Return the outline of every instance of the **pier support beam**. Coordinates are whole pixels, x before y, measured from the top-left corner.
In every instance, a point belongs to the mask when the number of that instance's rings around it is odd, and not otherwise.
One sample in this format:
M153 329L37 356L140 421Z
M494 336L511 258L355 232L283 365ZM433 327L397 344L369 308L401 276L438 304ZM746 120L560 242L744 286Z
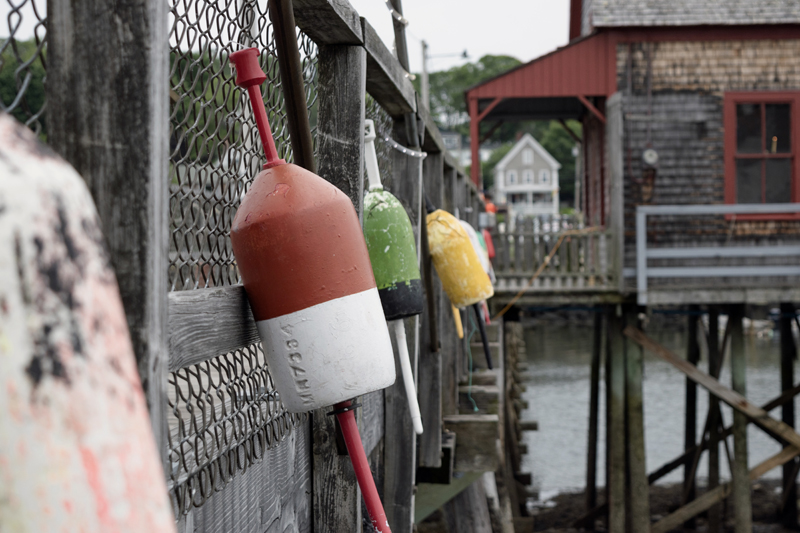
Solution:
M599 411L599 385L603 329L603 313L597 308L594 317L594 329L592 351L590 385L590 405L589 420L587 466L586 503L587 512L591 511L597 504L597 454Z
M707 492L719 487L719 469L720 465L719 444L719 415L720 411L719 400L709 392L708 413L709 448L708 455L708 473ZM707 339L708 355L708 372L713 378L718 378L721 370L722 358L719 347L719 309L713 306L709 311L709 323ZM723 508L722 503L717 503L708 510L708 532L713 533L720 533L723 519L722 514Z
M626 479L625 426L625 342L622 332L624 328L623 307L618 305L611 308L607 315L608 361L607 385L608 391L607 413L608 459L607 465L608 479L607 487L609 507L608 518L608 533L624 533L626 528L625 483Z
M747 432L747 416L738 410L733 413L734 420L733 425L734 459L732 470L732 505L734 516L736 533L748 533L752 531L752 520L751 491L747 460L748 453ZM742 323L744 312L743 304L731 306L728 317L731 334L731 361L732 389L745 397L746 391L745 383L746 371L746 364Z
M697 446L696 428L697 424L697 384L687 376L686 381L686 391L684 449L687 452ZM696 366L700 358L700 346L698 340L699 306L693 304L689 309L687 328L687 361L691 364ZM684 467L684 491L688 501L694 500L696 495L695 482L695 474L691 455L688 455ZM695 519L686 522L685 527L693 529L695 525Z
M626 400L627 452L629 482L627 489L627 498L629 505L631 531L642 532L648 532L650 525L649 487L646 468L642 389L643 369L643 348L635 343L631 342L625 339L625 369L626 373L625 386ZM637 308L633 306L625 306L625 325L638 325Z
M794 305L790 303L781 303L780 308L780 316L779 323L781 347L781 391L785 392L793 388L794 361L798 355L793 335L792 328L795 312ZM783 465L783 505L781 511L781 522L784 528L796 529L798 525L797 487L796 480L800 460L796 458ZM795 428L795 419L794 398L782 405L782 421L791 427Z

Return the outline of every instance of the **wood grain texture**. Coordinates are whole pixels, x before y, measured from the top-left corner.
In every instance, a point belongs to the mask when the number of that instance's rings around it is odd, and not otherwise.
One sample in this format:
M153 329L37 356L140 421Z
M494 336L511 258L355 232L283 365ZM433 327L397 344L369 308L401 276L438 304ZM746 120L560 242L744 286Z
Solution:
M429 254L423 254L423 276L430 277L430 283L425 283L427 304L422 316L420 348L420 359L418 363L418 395L425 432L419 437L419 467L441 468L442 450L442 379L443 375L441 343L439 336L440 318L444 311L443 299L446 299L440 281L431 264ZM424 192L435 205L441 205L443 173L443 160L440 154L430 154L423 162L423 174ZM431 320L436 322L436 340L431 339ZM436 310L433 317L430 312L432 306ZM431 287L431 294L426 290ZM449 307L446 312L450 314Z
M621 533L625 531L626 517L625 495L626 481L625 426L625 342L622 332L623 324L620 305L609 309L607 316L607 358L608 380L607 413L608 459L607 463L609 515L608 520L609 524L608 528L610 533Z
M650 525L649 486L646 469L643 400L643 348L629 341L626 345L625 362L626 414L627 430L628 470L630 510L631 515L630 520L632 530L646 532ZM625 306L625 323L630 324L637 324L637 309L632 306Z
M732 502L736 533L748 533L752 531L752 510L750 481L748 477L748 457L747 418L744 413L734 411L733 418L733 430L734 460L731 466L732 480ZM732 389L743 396L746 394L746 363L744 347L744 334L743 329L744 305L736 305L731 307L728 317L730 330L730 346ZM787 423L787 428L792 429Z
M494 471L497 467L498 462L497 449L497 441L499 437L499 419L497 414L469 414L465 415L450 415L443 417L444 428L457 434L456 447L455 470L462 472L477 472Z
M611 250L611 269L618 282L618 287L622 293L625 283L622 274L625 240L623 231L624 225L624 192L623 141L623 127L622 94L616 93L607 99L605 111L607 120L605 127L607 162L607 171L610 188L610 218L609 225L612 231L613 239Z
M363 199L364 135L366 64L366 52L361 46L325 45L319 48L319 74L318 82L319 114L317 131L319 175L342 190L351 199L360 219ZM331 408L314 410L312 417L313 451L313 529L314 533L356 531L361 529L361 499L350 457L339 455L336 444L336 425L333 417L327 415Z
M362 18L364 44L367 54L367 91L392 117L396 118L408 113L416 113L416 98L413 86L406 76L405 71L395 57L386 47L374 29L367 20Z
M724 386L718 381L677 356L648 337L643 332L632 327L626 327L624 334L650 351L675 367L705 388L712 394L730 406L736 411L745 415L754 423L769 433L785 440L793 445L800 447L800 436L790 427L786 424L771 418L767 412L751 403L742 395Z
M340 44L358 45L363 44L363 37L360 17L347 0L292 0L296 25L319 45Z
M167 5L159 0L134 0L109 9L107 3L100 0L81 1L53 0L48 3L48 52L47 115L49 144L84 177L97 207L111 262L116 273L140 376L145 392L155 435L166 471L166 423L165 419L167 346L168 163L169 143Z
M363 127L365 115L366 53L361 46L327 45L319 48L318 120L317 131L318 155L318 175L336 186L350 198L359 213L363 200L364 139Z
M362 440L366 455L369 456L383 437L384 433L385 414L384 405L384 392L380 390L362 396L360 400L362 404L361 412L362 422L360 425L360 432L362 436Z
M174 371L241 348L260 341L260 340L243 285L230 287L173 292L169 293L169 371Z
M221 491L214 494L200 507L191 511L191 528L187 528L187 533L214 533L224 531L247 533L282 533L286 531L306 533L312 531L311 517L312 511L311 433L309 421L289 433L285 440L267 452L263 460L251 466L244 472L237 476Z
M479 478L444 506L445 519L451 532L492 533L491 520L485 491L482 479Z
M706 492L700 497L696 499L653 524L651 528L651 533L665 533L672 530L727 498L731 493L731 483L726 483ZM750 470L748 483L757 479L769 471L790 461L800 454L800 449L790 446L763 461Z

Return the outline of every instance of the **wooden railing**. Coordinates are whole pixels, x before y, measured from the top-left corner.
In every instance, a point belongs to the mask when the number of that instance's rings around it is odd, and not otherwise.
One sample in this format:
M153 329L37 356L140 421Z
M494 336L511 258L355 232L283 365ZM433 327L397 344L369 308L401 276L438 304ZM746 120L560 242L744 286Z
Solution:
M542 292L611 290L616 288L617 275L612 252L613 241L610 230L603 228L584 228L571 220L555 218L547 220L529 218L517 224L515 230L504 232L497 231L492 234L496 252L493 265L497 279L496 292L517 291L524 289L529 292Z

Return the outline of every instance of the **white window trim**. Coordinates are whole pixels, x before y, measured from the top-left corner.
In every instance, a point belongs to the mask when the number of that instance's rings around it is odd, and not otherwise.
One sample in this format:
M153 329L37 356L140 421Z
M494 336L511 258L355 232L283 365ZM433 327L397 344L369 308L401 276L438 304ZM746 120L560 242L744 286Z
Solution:
M530 148L525 148L523 151L522 157L523 163L524 164L528 165L533 164L534 156L533 150Z
M515 185L518 183L517 180L517 171L515 170L508 170L507 172L506 170L507 178L507 183L510 185Z
M527 184L532 184L534 183L535 175L534 171L531 169L526 169L522 171L522 183Z
M551 183L551 171L548 169L541 169L539 173L539 182L543 184L547 184Z

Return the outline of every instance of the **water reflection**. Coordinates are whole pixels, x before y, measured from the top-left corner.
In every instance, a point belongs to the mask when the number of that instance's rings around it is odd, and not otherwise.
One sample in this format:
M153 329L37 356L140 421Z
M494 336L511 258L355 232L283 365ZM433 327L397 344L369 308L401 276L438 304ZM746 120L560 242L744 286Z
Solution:
M539 324L525 329L525 335L529 362L527 390L523 395L530 405L523 415L524 419L539 420L539 432L526 432L524 439L529 451L523 460L524 470L533 473L535 487L539 489L543 498L558 492L581 490L585 487L591 346L593 333L591 326L555 326ZM685 376L666 363L646 352L644 382L645 436L648 473L683 453ZM754 335L745 336L747 363L747 397L759 406L780 394L780 342L777 334L771 338L760 338ZM781 446L752 424L748 428L750 467L778 452ZM684 331L660 328L651 324L647 329L648 334L679 355L685 356L686 335ZM598 484L604 485L605 429L605 388L601 376L599 457ZM707 411L708 394L699 387L698 398L697 435L702 432ZM663 484L682 481L682 469L678 469L658 482ZM730 385L730 361L727 353L720 381ZM721 477L726 480L730 476L724 449L721 449ZM701 485L707 475L707 461L705 453L697 471ZM731 409L723 405L723 417L727 426L732 423ZM707 370L706 346L702 346L701 368ZM780 469L774 469L764 477L780 478ZM771 412L774 417L780 419L780 407ZM796 366L795 383L800 375ZM728 440L732 454L732 439Z

